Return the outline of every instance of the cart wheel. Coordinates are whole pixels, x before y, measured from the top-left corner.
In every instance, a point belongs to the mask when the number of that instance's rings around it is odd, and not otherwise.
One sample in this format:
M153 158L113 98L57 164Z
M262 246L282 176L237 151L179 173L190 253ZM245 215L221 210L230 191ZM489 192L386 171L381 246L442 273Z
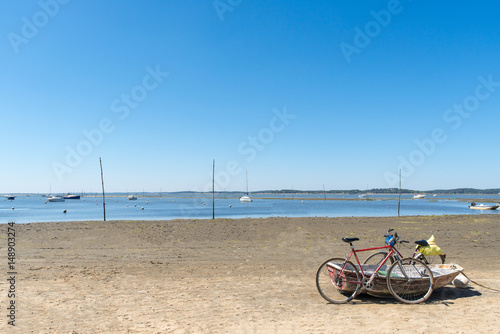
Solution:
M433 290L434 279L431 271L427 265L418 259L406 258L392 264L387 274L387 281L388 289L395 298L401 302L413 304L422 302L428 299Z
M323 298L332 303L346 303L352 300L361 290L361 284L360 275L358 269L349 261L346 262L344 258L331 258L323 263L318 269L316 277L316 283L318 291Z

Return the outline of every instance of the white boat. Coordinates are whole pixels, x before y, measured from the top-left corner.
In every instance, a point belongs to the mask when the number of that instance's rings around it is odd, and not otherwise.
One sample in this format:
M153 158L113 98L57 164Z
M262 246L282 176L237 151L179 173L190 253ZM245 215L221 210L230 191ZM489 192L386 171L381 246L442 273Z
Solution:
M9 195L5 195L5 197L7 200L11 200L11 201L15 199L15 196Z
M66 200L62 197L58 196L51 196L47 198L47 201L52 202L63 202Z
M63 196L64 199L80 199L80 195L76 195L68 193L66 196Z
M470 209L479 210L495 210L500 207L500 204L494 205L483 205L485 204L476 205L473 201L469 207Z
M246 171L246 192L244 196L240 197L241 204L242 203L246 203L251 202L253 201L251 197L249 196L248 187L248 174Z
M368 184L366 188L367 189L365 193L358 195L358 198L362 199L367 198L368 198Z
M416 194L418 195L414 195L413 198L416 199L420 199L425 198L426 195L422 194Z
M240 201L243 203L247 202L251 202L253 201L251 197L247 195L243 195L245 196L240 197Z
M133 195L129 195L128 198L128 200L138 200L136 199L138 198Z

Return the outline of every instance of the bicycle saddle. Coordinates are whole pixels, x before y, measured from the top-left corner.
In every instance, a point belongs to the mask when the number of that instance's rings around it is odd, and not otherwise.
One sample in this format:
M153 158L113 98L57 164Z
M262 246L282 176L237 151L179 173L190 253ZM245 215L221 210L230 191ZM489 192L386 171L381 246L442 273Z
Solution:
M415 243L421 246L426 247L424 246L429 246L428 242L425 240L417 240L419 241L415 241Z
M351 242L359 240L359 238L342 238L342 242L343 241L347 243L351 243Z

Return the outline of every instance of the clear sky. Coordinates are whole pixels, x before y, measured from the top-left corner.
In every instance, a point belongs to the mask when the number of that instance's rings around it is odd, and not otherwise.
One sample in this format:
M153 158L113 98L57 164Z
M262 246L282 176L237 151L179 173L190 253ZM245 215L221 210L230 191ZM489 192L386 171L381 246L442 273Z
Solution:
M171 191L211 189L212 159L216 159L216 190L245 190L245 169L248 173L250 191L273 189L363 189L397 187L398 168L402 170L403 187L418 190L466 187L499 188L500 48L500 4L496 1L456 1L450 2L412 1L253 1L247 0L83 1L69 0L13 1L0 0L0 88L1 136L0 193L23 192L96 192L100 190L99 157L102 157L106 191Z

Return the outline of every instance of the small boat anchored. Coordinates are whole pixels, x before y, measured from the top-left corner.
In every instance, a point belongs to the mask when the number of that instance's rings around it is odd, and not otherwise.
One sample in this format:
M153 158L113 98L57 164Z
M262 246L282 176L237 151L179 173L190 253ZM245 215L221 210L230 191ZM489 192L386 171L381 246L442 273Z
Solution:
M418 195L414 195L413 198L416 199L420 199L425 198L426 195L422 194L416 194Z
M50 202L63 202L66 200L63 197L59 196L51 196L47 198L47 201Z
M11 200L11 201L15 199L15 196L9 195L5 195L5 197L7 200Z
M240 200L242 204L246 203L251 202L253 201L251 197L249 196L248 185L248 174L246 171L246 192L244 196L240 197Z
M63 196L64 199L80 199L80 195L76 195L68 193L66 196Z
M137 197L133 196L135 195L130 195L126 198L128 198L128 200L137 200Z
M253 201L251 197L247 195L245 195L241 197L240 196L240 200L242 203L251 202Z
M469 207L470 209L479 210L495 210L500 207L500 203L496 205L483 205L485 204L476 205L475 201L474 203L473 201Z

